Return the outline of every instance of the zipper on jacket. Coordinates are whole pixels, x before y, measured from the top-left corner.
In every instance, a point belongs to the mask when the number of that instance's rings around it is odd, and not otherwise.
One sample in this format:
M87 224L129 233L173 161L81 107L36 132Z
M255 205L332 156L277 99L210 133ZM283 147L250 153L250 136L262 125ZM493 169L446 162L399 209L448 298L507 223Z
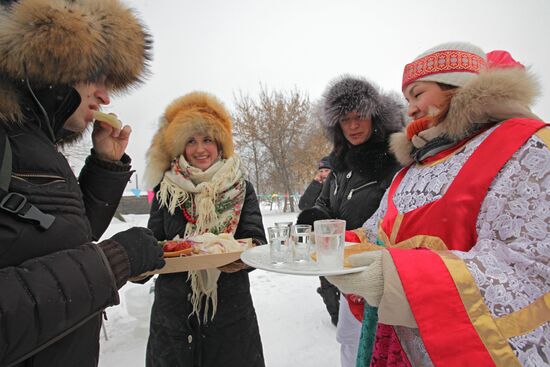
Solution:
M338 182L337 175L333 173L334 177L335 185L336 186L334 192L334 196L336 196L338 189ZM351 178L353 171L349 171L346 176L345 176L348 181ZM347 184L346 185L347 187Z
M354 192L355 192L364 188L368 186L370 186L377 183L377 181L372 181L355 188L351 189L347 197L347 200L350 200L352 197Z
M58 179L65 180L65 178L61 176L56 175L52 175L36 173L19 173L13 172L13 175L17 177L26 177L33 178L31 177L45 178Z
M334 176L335 187L334 194L336 196L338 189L338 182L336 174L334 172L330 173Z
M28 182L35 183L33 180L39 180L43 181L42 184L49 183L61 182L65 182L66 178L61 176L55 175L44 174L36 173L21 173L13 172L12 175L13 178Z

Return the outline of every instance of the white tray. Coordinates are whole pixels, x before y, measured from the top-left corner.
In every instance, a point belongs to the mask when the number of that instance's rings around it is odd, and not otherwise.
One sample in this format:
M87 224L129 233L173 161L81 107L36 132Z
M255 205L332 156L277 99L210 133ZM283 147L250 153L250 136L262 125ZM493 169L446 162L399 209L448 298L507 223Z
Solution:
M315 276L328 276L348 274L362 271L366 269L366 266L347 268L324 269L320 269L315 262L305 263L295 263L273 264L271 263L269 250L269 245L264 245L249 249L241 253L241 260L248 265L255 268L273 272L296 275Z

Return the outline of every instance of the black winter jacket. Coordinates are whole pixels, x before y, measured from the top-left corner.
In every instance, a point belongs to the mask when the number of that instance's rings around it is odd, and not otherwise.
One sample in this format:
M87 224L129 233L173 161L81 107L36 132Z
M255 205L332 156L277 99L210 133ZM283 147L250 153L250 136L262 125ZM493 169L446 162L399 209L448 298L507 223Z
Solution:
M313 208L304 211L299 215L298 223L311 224L316 220L329 218L346 220L346 230L360 228L364 223L376 210L385 191L390 184L395 173L399 170L400 166L388 151L385 143L373 144L368 141L362 145L351 147L343 160L339 160L332 156L331 159L335 166L324 185L322 191Z
M250 292L249 278L247 269L232 273L221 273L218 282L217 295L218 299L216 315L213 320L205 323L198 321L196 315L190 316L192 310L191 297L192 291L186 273L165 274L158 277L155 284L155 300L152 308L150 330L146 356L146 366L151 367L243 367L264 367L263 351L255 312ZM258 201L253 186L246 181L246 194L239 222L235 234L235 238L252 238L258 243L266 243L261 214ZM151 215L148 226L153 232L156 238L160 240L172 239L177 235L183 236L187 222L180 208L172 216L165 207L159 209L159 203L155 198L151 208Z
M10 191L22 194L39 209L56 217L50 229L41 230L35 224L23 221L0 209L0 366L96 366L98 362L101 313L105 307L118 303L117 286L106 256L92 241L98 239L106 229L118 205L122 193L130 176L129 165L120 165L101 161L93 156L88 157L77 181L68 163L44 130L46 122L34 118L22 125L14 124L4 126L8 135L13 155ZM78 104L63 108L64 113L49 117L65 121Z
M300 210L304 210L313 207L322 190L323 184L313 179L300 198L298 206Z

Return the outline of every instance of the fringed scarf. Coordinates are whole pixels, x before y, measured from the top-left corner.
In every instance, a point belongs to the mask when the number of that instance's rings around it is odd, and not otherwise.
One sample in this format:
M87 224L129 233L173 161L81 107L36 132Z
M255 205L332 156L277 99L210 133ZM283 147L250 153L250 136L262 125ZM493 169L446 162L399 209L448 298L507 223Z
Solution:
M166 171L160 185L160 189L157 195L161 207L166 207L172 215L179 206L182 210L187 220L184 234L185 238L207 233L219 234L224 233L234 234L238 224L245 196L245 182L240 160L236 155L226 159L220 159L205 171L190 165L182 155L172 162L170 171ZM212 305L211 321L217 311L217 281L221 272L217 268L188 272L188 278L191 282L193 312L199 319L199 313L204 298L205 302L203 321L207 323L210 301Z

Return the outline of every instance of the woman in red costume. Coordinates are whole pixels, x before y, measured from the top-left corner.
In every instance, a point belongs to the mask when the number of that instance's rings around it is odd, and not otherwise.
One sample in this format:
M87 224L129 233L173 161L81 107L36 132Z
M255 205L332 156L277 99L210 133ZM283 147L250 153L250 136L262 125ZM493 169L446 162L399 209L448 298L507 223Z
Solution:
M550 197L550 128L529 110L539 90L535 77L505 51L494 51L486 55L481 49L468 43L456 42L439 45L420 55L404 68L402 91L409 104L408 113L412 121L403 132L392 135L392 151L405 168L396 175L378 210L364 225L366 239L385 245L385 249L352 256L349 261L356 266L368 265L364 272L328 278L344 292L362 295L370 305L378 307L379 324L372 351L363 361L378 366L550 366Z

